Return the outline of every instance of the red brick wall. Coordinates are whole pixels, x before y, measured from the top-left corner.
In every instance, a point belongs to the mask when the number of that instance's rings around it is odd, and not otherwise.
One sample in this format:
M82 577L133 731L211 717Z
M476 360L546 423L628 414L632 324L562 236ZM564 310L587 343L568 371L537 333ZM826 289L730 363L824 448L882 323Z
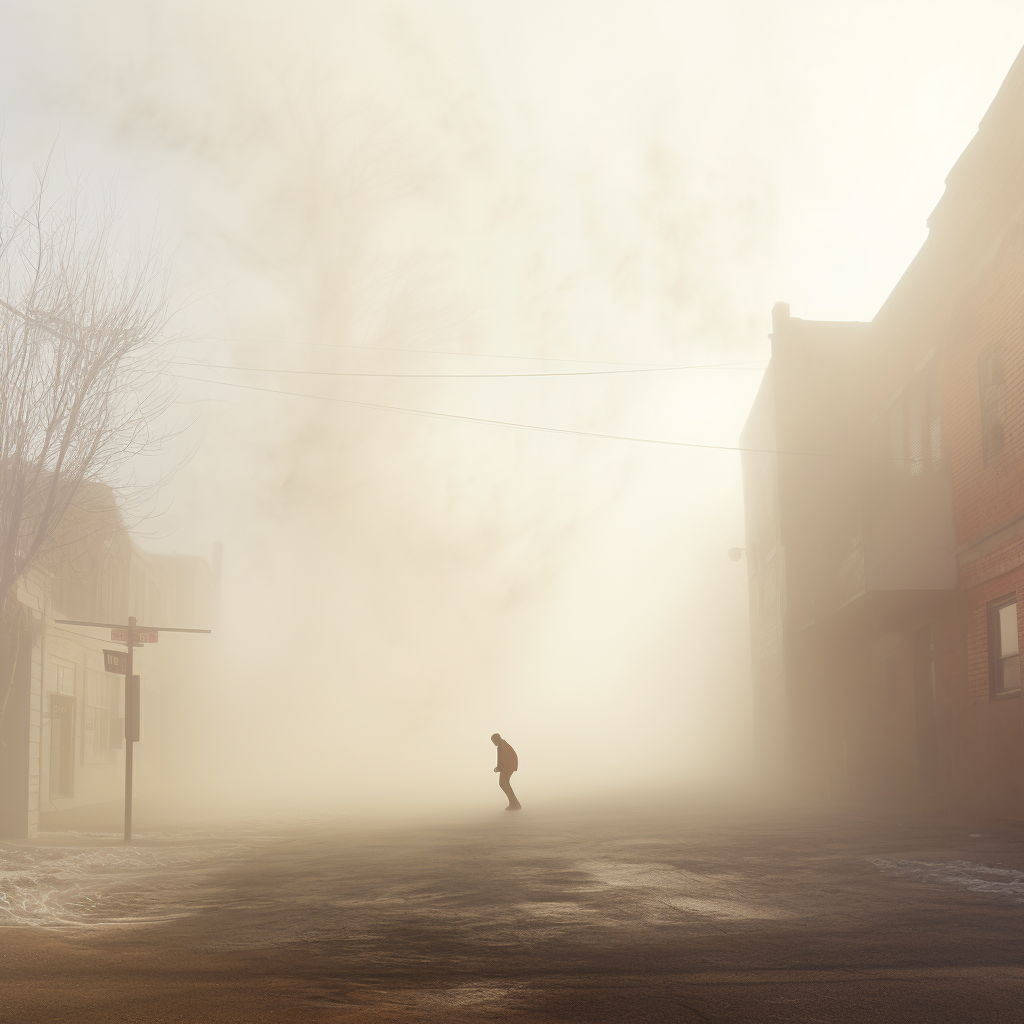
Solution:
M951 748L959 769L962 796L969 806L1019 814L1024 806L1024 738L1021 699L992 700L990 694L987 604L1016 592L1024 602L1024 538L1010 536L995 549L974 556L970 546L992 536L1024 514L1024 228L1013 224L987 264L965 288L954 308L942 362L943 444L950 456L957 541L966 560L960 567L959 586L965 593L966 673L961 684L954 682L952 698L957 710ZM979 358L989 345L1000 342L1005 383L1000 409L1005 439L1003 449L985 459L982 441L982 414L979 384ZM1019 634L1024 616L1018 615Z
M959 295L949 295L947 306L923 302L907 311L882 340L867 401L878 410L934 346L940 357L943 455L950 461L957 544L962 556L958 586L964 596L963 610L932 620L938 721L946 798L965 807L1018 816L1024 813L1024 702L1018 698L990 699L987 604L1016 592L1024 605L1024 536L1011 536L992 550L976 556L970 546L996 534L1024 514L1024 224L1012 225ZM982 443L982 414L979 384L979 356L995 342L1000 342L1005 383L1000 404L1005 441L1002 449L985 460ZM916 749L913 735L907 730L899 736L876 737L884 749L864 748L884 763L889 778L912 781L912 762L896 762L896 755ZM866 691L864 714L881 728L897 711L869 701ZM901 670L911 675L909 659L910 628L902 635ZM1024 607L1017 621L1024 626Z
M1024 231L1018 223L1009 231L994 258L962 294L953 313L942 368L943 412L943 443L950 455L958 545L964 545L1024 513ZM1005 437L1005 446L986 463L983 455L978 360L984 348L1002 339L1005 391L1001 406Z
M959 577L959 588L965 590L969 590L997 576L1002 576L1020 567L1024 562L1024 538L1016 538L991 551L972 560L960 568Z

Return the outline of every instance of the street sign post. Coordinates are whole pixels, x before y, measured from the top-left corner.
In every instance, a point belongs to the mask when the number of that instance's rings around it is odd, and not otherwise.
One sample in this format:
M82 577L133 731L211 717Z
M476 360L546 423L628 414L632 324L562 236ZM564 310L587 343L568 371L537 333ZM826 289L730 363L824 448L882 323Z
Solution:
M126 633L127 652L125 678L124 702L125 706L125 793L124 816L124 842L129 842L131 838L132 818L134 740L132 731L129 726L132 716L132 681L138 677L133 676L134 637L136 621L135 617L130 616Z
M125 724L125 738L128 743L133 743L138 741L140 737L140 675L131 675L129 684L126 691Z
M140 676L133 674L135 648L147 643L158 643L159 631L210 634L211 630L170 627L138 627L136 617L129 617L127 628L116 624L73 620L54 620L54 623L110 629L111 641L127 644L127 652L111 651L104 650L105 670L125 675L125 801L124 810L125 814L124 841L131 842L133 774L133 748L139 737Z

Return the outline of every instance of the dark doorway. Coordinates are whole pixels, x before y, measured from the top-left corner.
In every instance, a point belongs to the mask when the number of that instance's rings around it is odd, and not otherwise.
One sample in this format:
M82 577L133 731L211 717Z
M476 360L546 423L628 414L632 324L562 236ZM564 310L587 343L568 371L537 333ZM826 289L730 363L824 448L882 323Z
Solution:
M49 790L51 797L73 797L75 732L74 725L75 700L73 696L60 696L53 693L50 698L50 757Z
M932 631L930 625L917 629L912 635L915 702L916 732L920 788L924 793L933 794L938 792L940 779L939 764L939 753Z

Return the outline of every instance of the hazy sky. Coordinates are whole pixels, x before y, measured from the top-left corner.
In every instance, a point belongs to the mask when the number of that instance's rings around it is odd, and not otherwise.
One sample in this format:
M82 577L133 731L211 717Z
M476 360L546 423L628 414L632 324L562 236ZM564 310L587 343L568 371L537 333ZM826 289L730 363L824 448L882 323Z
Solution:
M1016 3L437 3L200 3L3 5L4 160L7 177L24 177L56 141L56 179L84 178L92 195L117 194L127 223L157 230L175 256L189 341L180 350L182 382L181 415L195 456L163 495L164 513L147 543L201 553L217 538L227 546L220 671L211 696L230 787L322 793L347 804L496 801L488 735L497 728L520 750L522 799L624 783L691 779L743 767L749 744L745 566L724 556L744 539L736 453L590 438L409 414L414 410L617 435L734 447L767 355L771 305L782 298L805 318L870 319L925 238L925 219L1024 40L1024 10ZM578 376L566 372L712 363L722 368ZM198 713L187 740L199 752L212 742L197 731Z

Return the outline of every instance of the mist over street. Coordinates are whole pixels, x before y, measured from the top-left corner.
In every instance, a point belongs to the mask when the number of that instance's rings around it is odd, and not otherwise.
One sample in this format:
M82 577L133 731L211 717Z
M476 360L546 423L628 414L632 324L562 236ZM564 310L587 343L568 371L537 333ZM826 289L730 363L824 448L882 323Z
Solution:
M551 0L502 5L471 0L109 0L0 3L0 1024L347 1022L354 1024L725 1024L1018 1021L1024 992L1024 415L1024 9L1019 0L719 0Z

